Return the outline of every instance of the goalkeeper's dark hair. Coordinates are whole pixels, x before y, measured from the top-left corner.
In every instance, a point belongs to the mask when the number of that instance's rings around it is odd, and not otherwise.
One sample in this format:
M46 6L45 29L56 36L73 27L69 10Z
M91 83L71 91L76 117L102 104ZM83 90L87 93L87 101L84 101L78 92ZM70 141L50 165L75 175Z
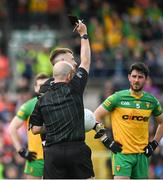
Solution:
M144 74L146 78L147 76L148 78L149 73L149 69L148 69L147 65L143 64L145 63L137 62L139 63L135 63L131 65L129 70L129 74L131 74L133 70L139 71L140 72Z

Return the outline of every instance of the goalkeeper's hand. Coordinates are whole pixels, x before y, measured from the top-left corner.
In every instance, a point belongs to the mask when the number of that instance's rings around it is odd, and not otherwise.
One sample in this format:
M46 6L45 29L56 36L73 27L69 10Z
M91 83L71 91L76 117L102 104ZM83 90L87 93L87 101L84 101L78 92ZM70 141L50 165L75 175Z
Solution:
M122 151L122 145L119 143L111 139L105 134L100 138L102 142L105 146L106 148L111 150L112 152L116 154L117 153Z
M107 136L106 131L104 127L101 123L96 123L95 127L94 128L95 131L97 132L94 137L95 139L100 138L101 141L107 149L110 149L113 153L117 154L115 153L120 152L122 151L122 145L119 143L113 140L112 140Z
M153 140L153 141L148 143L148 145L142 150L146 151L143 153L148 157L150 157L153 153L156 148L157 148L158 144L159 143L155 140Z
M23 148L18 151L18 152L20 156L28 160L28 161L32 161L36 159L37 152L36 154L36 152L28 151L27 149Z
M105 133L105 129L103 124L101 123L96 123L93 129L97 132L96 133L94 137L96 139L102 137Z
M102 143L104 144L106 148L110 149L112 152L116 154L117 153L122 151L122 144L119 143L113 140L108 137L107 136L105 133L104 137L102 137L100 138Z

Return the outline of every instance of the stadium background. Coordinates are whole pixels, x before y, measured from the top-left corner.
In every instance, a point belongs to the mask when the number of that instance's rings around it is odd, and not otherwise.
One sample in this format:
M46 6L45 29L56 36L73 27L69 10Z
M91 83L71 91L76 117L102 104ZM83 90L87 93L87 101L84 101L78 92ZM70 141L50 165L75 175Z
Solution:
M23 174L24 160L15 152L10 139L7 128L9 123L22 103L30 98L33 94L32 85L34 75L40 72L44 72L51 75L52 68L49 62L49 53L52 48L60 46L68 47L74 50L75 54L79 55L80 49L80 39L77 34L72 32L72 27L66 15L70 13L77 16L87 24L92 53L92 61L90 73L90 78L84 96L85 107L93 110L109 95L115 91L129 87L126 77L128 69L131 63L140 61L146 63L150 69L150 78L145 86L145 90L150 92L158 98L163 106L163 1L159 0L121 0L117 1L113 0L42 0L1 0L0 3L0 178L23 178ZM92 131L87 134L86 140L92 149L92 155L96 177L102 179L111 178L110 154L99 141L93 139L94 132ZM150 165L149 178L154 178L163 179L163 139L151 159ZM150 138L152 138L156 129L154 119L151 117L150 134ZM22 139L22 143L26 144L25 126L20 131ZM109 117L105 117L105 122L108 129L108 134L110 131L110 124ZM74 57L78 60L78 56Z

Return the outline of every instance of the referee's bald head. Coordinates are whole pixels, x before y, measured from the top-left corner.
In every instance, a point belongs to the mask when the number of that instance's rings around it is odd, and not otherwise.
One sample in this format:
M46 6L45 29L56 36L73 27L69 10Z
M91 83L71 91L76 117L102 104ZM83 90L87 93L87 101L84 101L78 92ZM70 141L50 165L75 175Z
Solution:
M65 61L60 61L56 63L53 67L53 76L55 80L55 82L59 80L59 81L62 80L60 81L69 80L73 77L68 77L72 75L73 72L74 74L74 67L69 63Z

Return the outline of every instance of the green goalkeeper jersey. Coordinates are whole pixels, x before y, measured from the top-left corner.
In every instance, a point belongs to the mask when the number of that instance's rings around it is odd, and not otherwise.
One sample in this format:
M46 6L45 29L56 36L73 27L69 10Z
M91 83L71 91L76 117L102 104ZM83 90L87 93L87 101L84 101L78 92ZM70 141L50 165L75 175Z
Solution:
M144 152L144 147L148 144L149 132L149 123L151 115L155 116L159 116L162 112L162 110L160 104L156 98L150 94L146 92L143 92L141 96L136 96L132 95L130 90L123 90L118 92L117 92L110 96L103 102L102 106L107 110L111 112L111 118L114 140L122 144L123 145L123 149L122 153L126 154L135 153L140 153Z

